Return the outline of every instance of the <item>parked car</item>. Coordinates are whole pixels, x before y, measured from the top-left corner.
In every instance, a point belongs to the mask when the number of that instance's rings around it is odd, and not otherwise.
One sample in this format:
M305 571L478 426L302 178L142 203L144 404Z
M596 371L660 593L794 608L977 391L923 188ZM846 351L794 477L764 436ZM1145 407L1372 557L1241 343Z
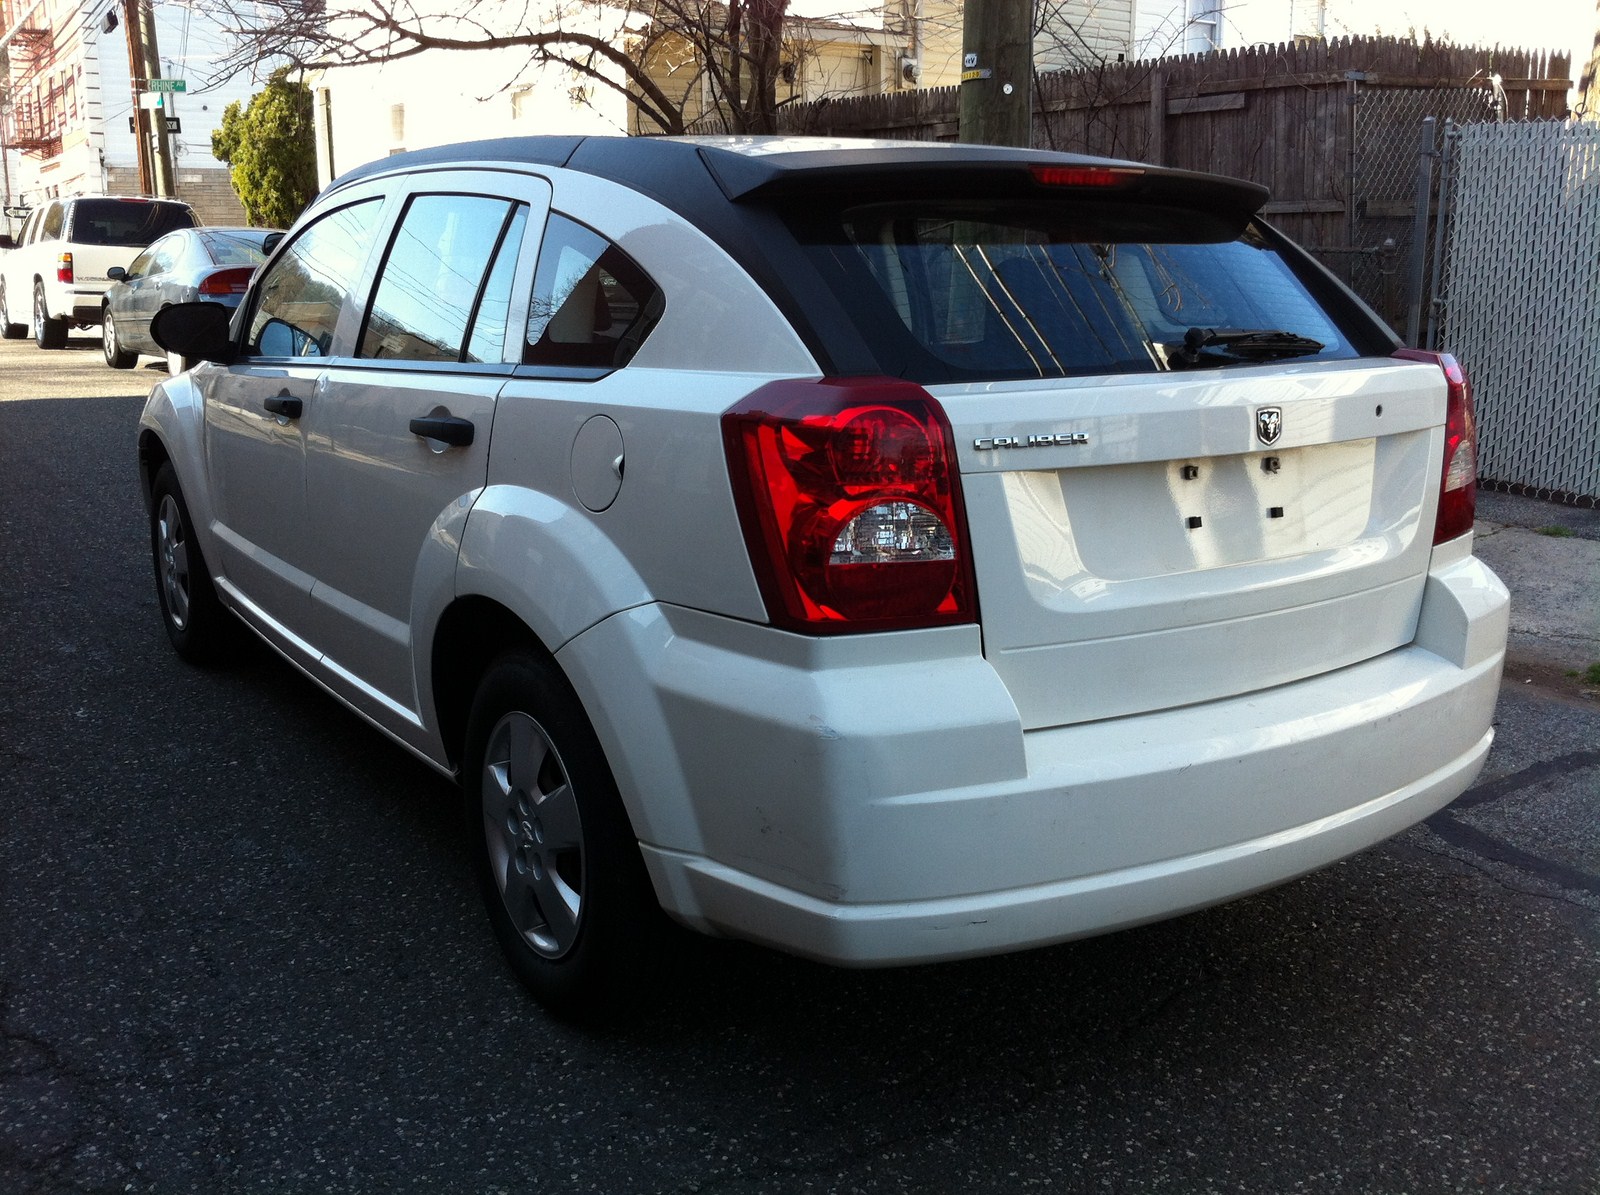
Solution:
M1507 591L1472 554L1475 438L1470 388L1452 357L1407 350L1348 290L1258 216L1266 192L1241 181L1070 155L973 146L766 139L529 138L413 151L354 170L321 193L251 285L237 318L210 304L175 305L154 317L155 342L204 364L154 387L137 438L160 607L170 642L186 659L217 659L245 626L374 725L462 786L474 861L492 927L518 977L555 1010L580 1011L631 984L658 905L682 924L849 966L924 963L1039 946L1172 915L1273 885L1363 849L1430 815L1469 786L1488 753L1507 628Z
M170 231L199 224L190 205L175 200L129 197L81 196L49 200L31 212L19 237L0 236L0 324L0 337L17 340L31 332L39 348L64 348L71 327L89 328L100 324L109 268L127 265L139 251ZM29 325L15 319L22 313L32 313Z
M207 301L236 309L255 270L282 236L282 230L226 227L184 228L159 239L138 255L126 269L115 265L106 272L111 282L104 295L101 321L105 360L113 368L132 368L141 353L158 355L164 352L149 336L150 319L158 309L180 302Z

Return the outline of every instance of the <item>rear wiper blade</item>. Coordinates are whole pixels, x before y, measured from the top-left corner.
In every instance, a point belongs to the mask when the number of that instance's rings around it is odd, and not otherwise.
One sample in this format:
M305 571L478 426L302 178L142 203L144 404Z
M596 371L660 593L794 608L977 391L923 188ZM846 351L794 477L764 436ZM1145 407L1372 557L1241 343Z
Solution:
M1183 342L1163 345L1169 368L1182 368L1233 361L1261 361L1316 354L1325 347L1323 343L1291 332L1275 330L1214 329L1194 327L1187 330Z

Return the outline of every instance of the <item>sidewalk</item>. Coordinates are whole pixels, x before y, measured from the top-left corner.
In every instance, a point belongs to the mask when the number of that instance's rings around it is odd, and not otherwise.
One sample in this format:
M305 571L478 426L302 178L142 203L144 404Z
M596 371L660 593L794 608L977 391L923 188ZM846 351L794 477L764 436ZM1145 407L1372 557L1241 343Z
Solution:
M1526 679L1600 698L1600 685L1587 682L1582 675L1591 665L1600 664L1600 510L1583 509L1487 491L1478 492L1474 552L1504 580L1512 594L1507 680Z

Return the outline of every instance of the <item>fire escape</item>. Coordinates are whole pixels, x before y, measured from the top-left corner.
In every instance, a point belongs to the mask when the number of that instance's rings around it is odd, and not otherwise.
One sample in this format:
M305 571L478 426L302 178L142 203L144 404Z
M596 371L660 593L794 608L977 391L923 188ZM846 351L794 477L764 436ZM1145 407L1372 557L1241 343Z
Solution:
M60 152L65 119L65 94L53 68L57 59L54 31L49 27L44 0L0 0L0 83L0 146L48 158Z

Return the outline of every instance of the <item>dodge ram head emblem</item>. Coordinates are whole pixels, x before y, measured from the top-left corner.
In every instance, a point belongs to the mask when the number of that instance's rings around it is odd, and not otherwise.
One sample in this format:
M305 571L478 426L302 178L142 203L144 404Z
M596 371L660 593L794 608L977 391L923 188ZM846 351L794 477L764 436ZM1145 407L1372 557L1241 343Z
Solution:
M1255 413L1256 436L1263 445L1272 446L1279 440L1282 430L1282 411L1280 407L1273 406L1258 408Z

